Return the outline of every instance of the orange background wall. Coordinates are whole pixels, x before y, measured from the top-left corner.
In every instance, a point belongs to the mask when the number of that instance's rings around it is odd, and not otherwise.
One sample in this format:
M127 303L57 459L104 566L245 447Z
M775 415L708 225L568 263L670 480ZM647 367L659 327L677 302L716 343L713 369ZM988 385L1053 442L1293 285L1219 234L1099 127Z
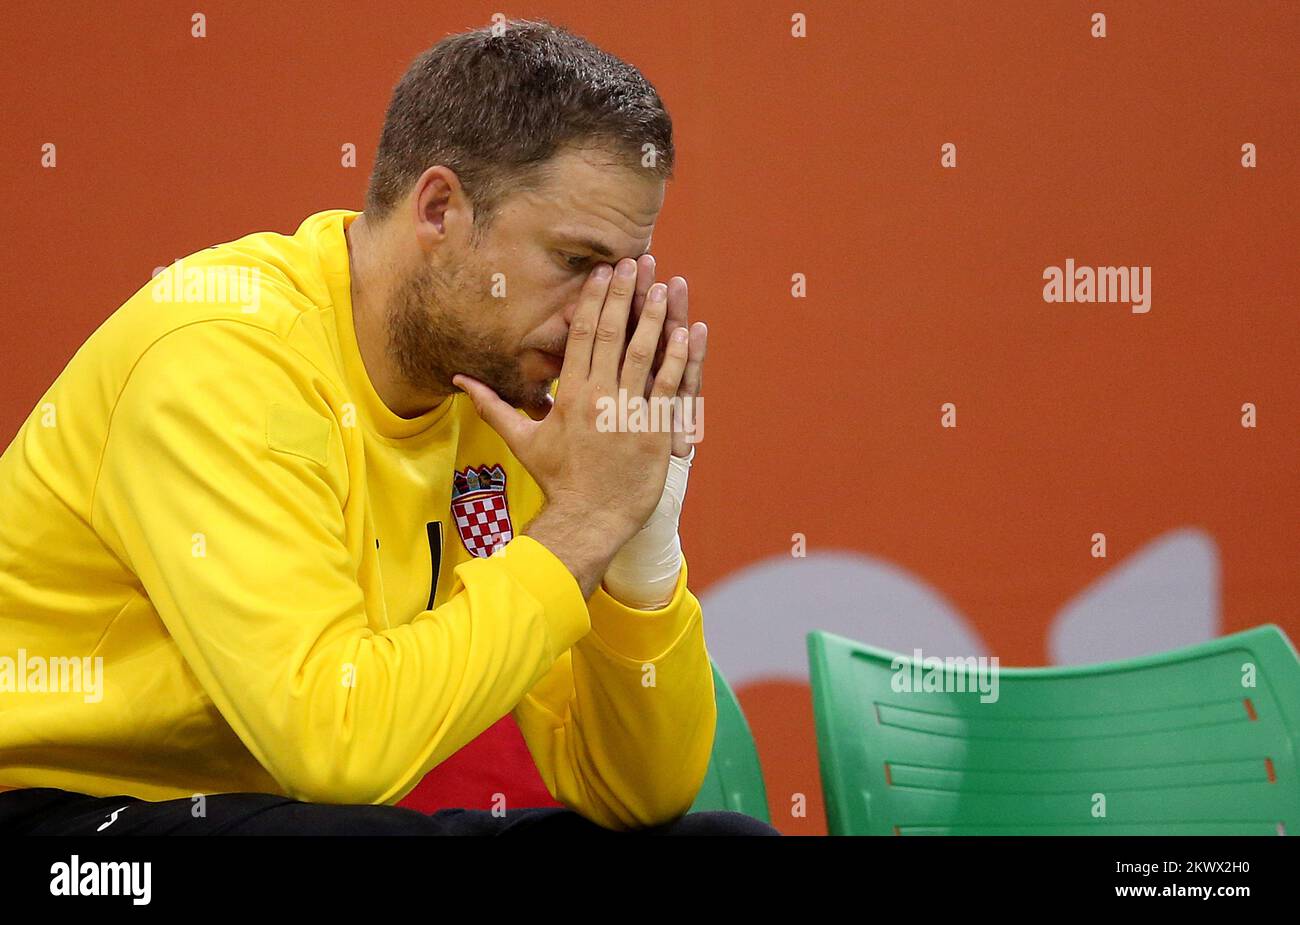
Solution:
M511 3L507 15L552 18L639 66L660 90L674 117L680 163L654 240L661 273L690 279L693 315L710 323L706 436L691 482L683 537L697 594L753 562L789 555L793 532L807 536L809 559L836 549L895 563L942 593L1006 664L1045 664L1050 616L1124 557L1168 530L1195 527L1218 547L1221 633L1273 621L1300 640L1300 519L1296 411L1300 405L1297 228L1300 6L1292 2L726 3L721 2ZM474 3L6 3L0 12L5 138L0 157L7 212L4 225L0 433L4 445L78 346L159 264L255 230L291 231L311 211L359 206L389 92L409 59L446 33L485 24L499 7ZM776 824L787 832L823 831L806 686L800 678L743 678L739 690L758 739ZM1070 256L1080 265L1151 265L1151 312L1134 315L1125 304L1045 304L1041 272ZM790 818L791 793L809 795L809 818ZM791 10L808 15L807 38L790 37ZM958 428L940 428L942 403L956 403ZM1092 533L1107 534L1108 559L1090 556ZM207 38L190 37L194 9L207 14ZM1107 13L1107 38L1090 36L1092 12ZM1242 403L1258 405L1259 427L1241 427ZM957 145L957 168L940 167L940 145ZM340 166L340 145L357 145L358 167ZM1259 167L1242 168L1241 145L1257 145ZM43 143L57 144L57 168L41 168ZM791 297L792 274L806 274L807 298ZM815 629L816 612L788 617Z

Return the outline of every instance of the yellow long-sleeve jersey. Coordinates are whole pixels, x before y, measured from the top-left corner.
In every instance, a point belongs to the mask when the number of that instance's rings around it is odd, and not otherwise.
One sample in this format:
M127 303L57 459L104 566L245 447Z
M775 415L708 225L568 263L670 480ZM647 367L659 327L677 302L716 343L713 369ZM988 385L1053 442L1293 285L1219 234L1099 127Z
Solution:
M461 393L418 418L402 419L385 406L365 373L353 325L346 226L357 213L334 209L308 217L293 236L263 232L200 251L163 271L108 318L71 359L0 458L0 788L55 787L99 796L125 794L153 800L223 792L265 792L328 803L396 803L432 768L512 710L543 780L555 799L610 829L658 824L688 810L707 770L717 711L698 602L688 589L684 564L671 603L655 611L631 610L600 588L586 602L573 576L549 549L521 532L545 501L540 488Z

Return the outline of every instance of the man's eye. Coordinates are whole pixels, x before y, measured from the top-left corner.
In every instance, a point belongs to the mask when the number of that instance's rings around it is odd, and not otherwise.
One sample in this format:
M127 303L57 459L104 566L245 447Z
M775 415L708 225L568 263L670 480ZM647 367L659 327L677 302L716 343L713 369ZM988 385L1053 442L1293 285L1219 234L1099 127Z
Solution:
M578 255L571 255L561 254L567 267L576 270L581 269L589 260L588 256Z

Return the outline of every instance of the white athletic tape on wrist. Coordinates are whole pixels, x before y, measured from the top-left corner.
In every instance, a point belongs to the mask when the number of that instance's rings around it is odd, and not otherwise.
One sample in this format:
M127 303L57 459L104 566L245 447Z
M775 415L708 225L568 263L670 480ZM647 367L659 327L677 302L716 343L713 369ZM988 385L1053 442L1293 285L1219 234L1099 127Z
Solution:
M620 549L611 562L604 576L603 583L607 592L629 606L640 609L657 609L670 602L678 580L682 559L679 532L679 521L686 491L689 471L695 452L693 445L687 457L670 456L665 488L656 509L641 530Z

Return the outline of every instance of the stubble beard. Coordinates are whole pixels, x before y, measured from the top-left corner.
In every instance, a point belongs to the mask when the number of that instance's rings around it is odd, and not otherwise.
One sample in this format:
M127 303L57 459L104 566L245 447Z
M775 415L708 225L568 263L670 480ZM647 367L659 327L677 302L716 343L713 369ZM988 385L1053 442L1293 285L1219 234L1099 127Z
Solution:
M531 410L545 407L549 383L529 381L521 374L518 358L501 347L494 335L494 322L504 307L503 300L487 297L466 282L472 275L464 265L444 274L432 266L425 266L399 288L388 314L388 349L406 383L420 390L445 394L460 391L451 381L454 374L465 374L490 386L500 398L515 407ZM461 320L466 317L482 319L481 330ZM451 305L463 309L459 317L451 309ZM464 310L472 303L474 310Z

